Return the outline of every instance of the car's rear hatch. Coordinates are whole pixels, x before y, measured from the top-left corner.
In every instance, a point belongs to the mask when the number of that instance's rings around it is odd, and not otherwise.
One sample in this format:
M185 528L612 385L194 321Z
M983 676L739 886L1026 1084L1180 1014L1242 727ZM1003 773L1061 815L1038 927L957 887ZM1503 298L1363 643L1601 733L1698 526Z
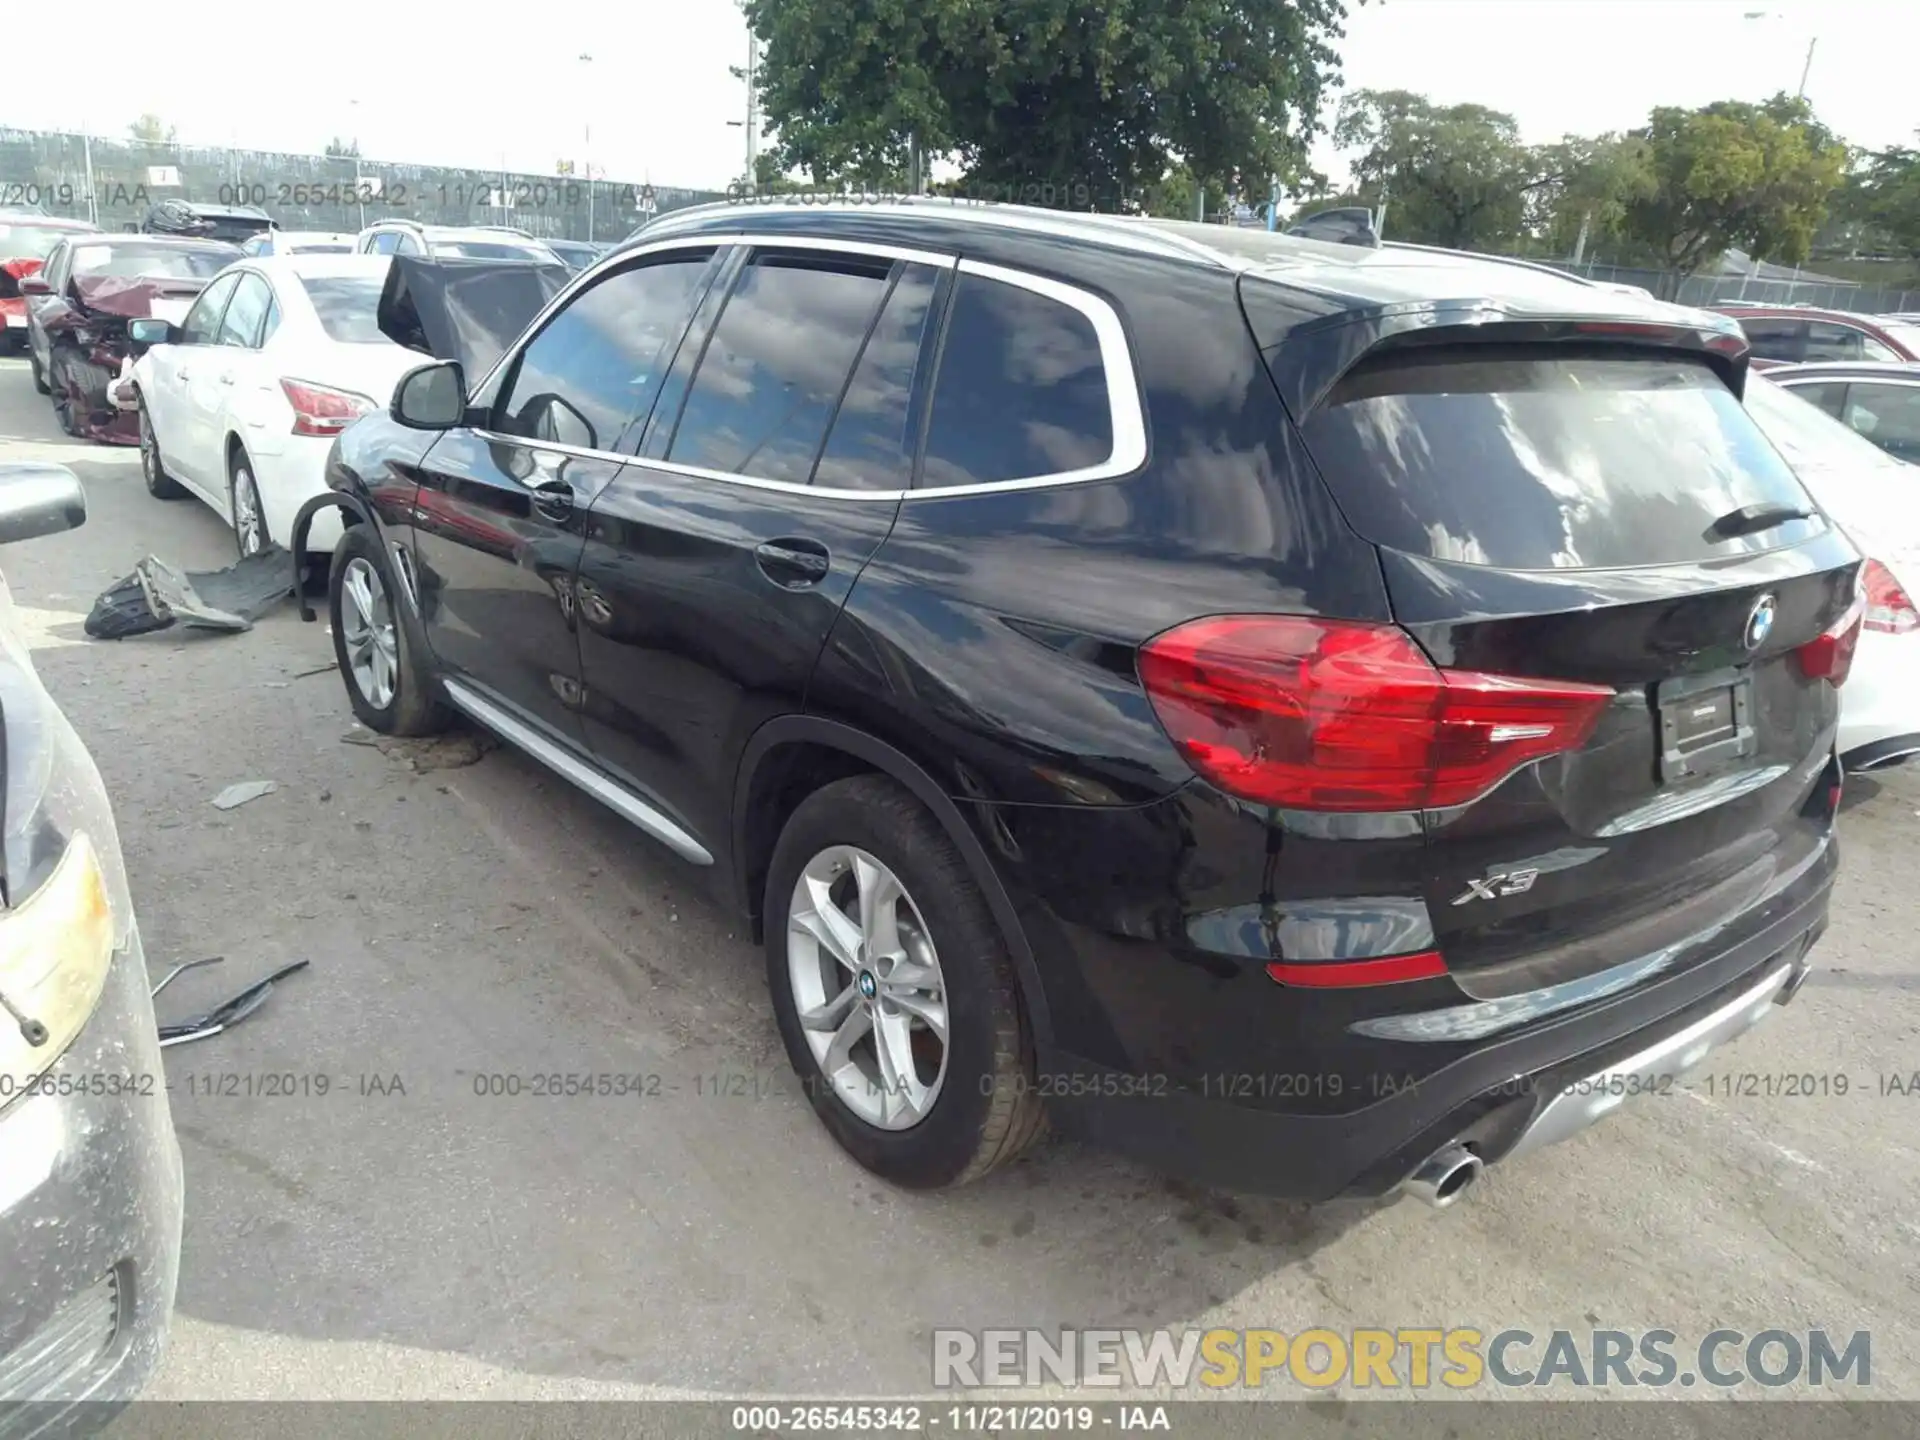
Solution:
M1479 793L1425 811L1425 895L1446 969L1478 1000L1505 999L1598 975L1649 976L1715 954L1732 927L1759 926L1830 863L1831 798L1821 778L1830 765L1839 703L1828 670L1842 670L1858 614L1854 594L1859 558L1741 408L1746 356L1736 333L1608 308L1634 300L1595 291L1590 314L1515 313L1485 302L1394 307L1285 325L1250 302L1248 318L1315 463L1352 528L1376 546L1395 618L1440 670L1599 687L1561 750L1515 769Z

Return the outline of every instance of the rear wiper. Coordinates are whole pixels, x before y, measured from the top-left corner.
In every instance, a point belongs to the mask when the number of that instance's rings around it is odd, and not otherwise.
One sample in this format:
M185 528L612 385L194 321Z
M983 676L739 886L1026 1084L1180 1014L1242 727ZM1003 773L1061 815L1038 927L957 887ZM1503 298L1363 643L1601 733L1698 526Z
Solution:
M1792 521L1816 518L1816 511L1780 503L1757 503L1738 508L1718 518L1707 530L1706 538L1710 540L1734 538L1763 531Z

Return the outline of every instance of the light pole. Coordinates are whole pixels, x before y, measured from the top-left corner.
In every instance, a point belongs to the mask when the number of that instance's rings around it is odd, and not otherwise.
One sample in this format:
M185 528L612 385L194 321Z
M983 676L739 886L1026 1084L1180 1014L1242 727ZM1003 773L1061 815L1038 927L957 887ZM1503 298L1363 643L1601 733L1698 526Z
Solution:
M744 121L728 121L729 128L745 127L745 154L746 166L744 183L750 191L756 184L757 136L757 39L749 28L749 50L744 75L746 87L746 113Z
M593 169L591 159L590 115L591 109L589 99L591 87L589 82L583 85L583 108L587 117L583 120L583 162L587 192L587 240L590 245L594 238L594 206ZM583 65L590 65L593 60L592 54L582 53L577 57Z
M361 102L356 98L350 98L348 102L350 110L356 112L353 116L349 144L353 152L354 179L353 183L359 230L365 231L365 208L358 139L358 109Z
M1814 53L1818 40L1817 34L1810 38L1795 99L1804 99ZM1770 20L1784 18L1780 12L1765 10L1750 10L1743 13L1743 19L1749 21Z

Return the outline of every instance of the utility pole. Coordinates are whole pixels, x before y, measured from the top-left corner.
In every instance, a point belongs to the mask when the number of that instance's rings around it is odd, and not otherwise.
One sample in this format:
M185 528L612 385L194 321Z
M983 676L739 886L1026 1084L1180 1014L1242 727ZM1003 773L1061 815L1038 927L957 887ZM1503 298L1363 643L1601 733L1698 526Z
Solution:
M757 55L758 39L749 29L749 50L745 74L747 95L745 128L746 134L746 184L750 187L757 185Z
M591 156L590 111L589 106L588 117L583 123L583 164L585 171L588 207L587 214L587 241L591 244L594 238L594 204L593 171ZM593 59L590 54L582 53L578 58L583 64L590 65Z
M1796 98L1804 99L1812 61L1818 37L1814 36L1810 41Z

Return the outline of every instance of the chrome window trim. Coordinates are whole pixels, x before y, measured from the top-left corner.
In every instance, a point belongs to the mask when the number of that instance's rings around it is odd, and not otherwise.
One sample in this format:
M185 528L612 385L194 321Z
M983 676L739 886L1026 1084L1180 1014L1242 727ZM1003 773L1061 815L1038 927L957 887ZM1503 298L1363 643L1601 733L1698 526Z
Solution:
M1094 328L1106 381L1113 446L1108 458L1097 465L1030 477L932 489L854 489L763 478L600 449L540 441L472 426L476 438L596 461L638 465L670 474L737 485L751 489L869 502L921 501L1088 483L1133 473L1145 464L1148 452L1143 401L1124 324L1110 302L1076 286L1034 273L952 255L883 243L740 231L667 237L610 255L573 278L530 323L525 334L533 338L580 291L609 272L629 268L635 260L677 250L714 249L737 245L758 249L804 249L888 258L953 270L1021 288L1061 303L1084 315ZM530 337L503 353L471 393L471 404L494 403L488 393L532 341Z

